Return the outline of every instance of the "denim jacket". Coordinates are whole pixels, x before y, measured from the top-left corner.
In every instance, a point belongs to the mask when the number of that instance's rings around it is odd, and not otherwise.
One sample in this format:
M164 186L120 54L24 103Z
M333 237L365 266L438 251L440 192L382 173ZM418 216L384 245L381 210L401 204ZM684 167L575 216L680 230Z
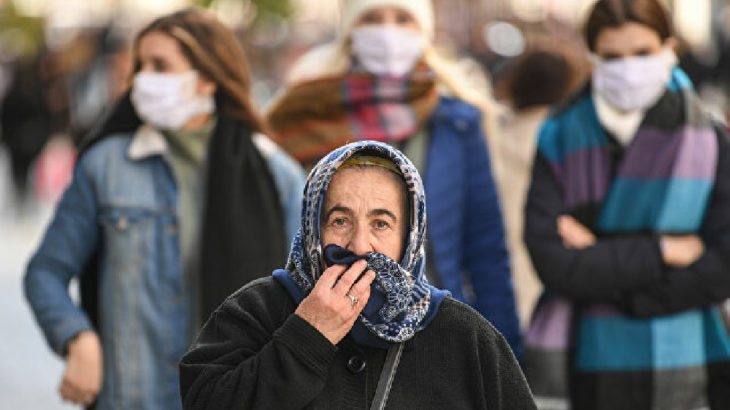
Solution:
M29 263L24 280L25 292L39 324L52 350L64 356L67 342L82 331L93 329L89 318L72 300L68 291L69 281L79 274L98 245L103 244L100 264L99 293L100 337L103 348L104 381L95 409L181 409L177 372L178 362L191 342L191 336L198 329L189 329L189 306L186 295L178 232L176 180L165 156L166 142L159 133L155 136L138 131L131 139L129 135L111 136L98 143L83 155L76 167L72 182L63 197L39 248ZM266 160L276 184L282 204L287 237L291 239L299 225L301 198L305 177L300 167L275 144L262 135L255 135L253 141Z

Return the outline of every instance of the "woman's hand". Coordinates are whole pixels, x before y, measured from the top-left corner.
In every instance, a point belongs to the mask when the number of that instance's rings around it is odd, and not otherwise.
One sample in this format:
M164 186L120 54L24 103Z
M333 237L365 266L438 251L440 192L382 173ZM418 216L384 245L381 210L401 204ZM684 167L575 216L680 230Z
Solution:
M92 404L100 391L103 377L102 350L100 341L96 333L91 331L83 331L68 344L67 352L66 367L59 390L61 397L66 400L87 406Z
M677 267L686 267L697 261L703 254L705 250L704 244L699 236L695 235L665 235L660 238L661 251L664 263L670 266Z
M366 260L358 260L348 269L338 264L325 270L311 292L300 304L294 312L314 327L334 345L338 343L349 332L360 313L367 303L370 295L370 286L375 277L375 272L369 271L355 282L367 265Z
M571 249L583 249L595 245L597 241L596 236L586 227L571 216L563 215L558 218L557 221L558 232L562 239L565 246Z

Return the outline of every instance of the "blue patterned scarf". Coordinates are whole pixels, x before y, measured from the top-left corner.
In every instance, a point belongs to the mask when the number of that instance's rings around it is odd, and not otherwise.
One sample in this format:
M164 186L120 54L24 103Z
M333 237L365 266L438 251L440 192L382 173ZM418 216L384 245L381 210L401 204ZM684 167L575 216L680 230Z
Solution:
M710 121L692 90L690 81L682 71L675 68L667 93L647 115L632 142L626 149L614 175L608 137L598 119L591 96L587 95L546 123L540 134L539 151L550 163L556 177L563 187L567 209L572 210L591 204L600 204L600 212L594 228L599 234L650 232L658 234L693 234L699 232L713 189L718 157L717 137ZM596 390L592 392L574 392L572 396L593 395L593 400L601 400L599 394L620 378L629 381L640 390L625 393L633 402L652 403L652 408L671 409L699 408L708 404L709 365L730 360L730 342L717 309L699 309L651 319L638 319L624 316L611 306L587 306L579 312L575 345L574 372ZM649 395L641 400L636 395ZM602 408L597 402L592 408Z
M388 342L401 342L411 339L416 333L425 328L435 316L439 305L449 293L429 285L424 274L425 264L424 244L426 224L425 200L423 183L414 165L398 150L386 144L372 141L362 141L343 146L324 157L312 170L305 186L302 211L302 225L294 240L285 270L274 271L274 277L283 284L293 298L299 303L309 294L324 270L324 257L320 234L320 216L328 186L333 176L343 163L356 154L364 154L381 157L393 162L402 175L408 187L410 224L405 251L400 264L383 254L374 253L363 256L368 262L368 268L377 273L371 289L370 299L350 333L358 343L376 347L386 348Z

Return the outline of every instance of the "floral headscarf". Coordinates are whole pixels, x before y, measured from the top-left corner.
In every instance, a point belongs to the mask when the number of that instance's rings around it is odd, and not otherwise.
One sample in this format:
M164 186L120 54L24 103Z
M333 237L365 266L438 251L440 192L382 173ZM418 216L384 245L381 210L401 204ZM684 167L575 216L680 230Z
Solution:
M324 270L323 248L320 235L320 217L325 197L330 181L342 164L355 155L363 154L380 157L392 161L404 179L407 190L410 221L405 253L399 263L382 254L374 253L363 256L368 262L368 268L376 272L376 278L371 286L371 296L350 334L359 343L382 347L384 342L402 342L410 339L419 331L425 328L435 315L440 303L449 293L429 285L424 274L425 264L424 246L426 223L425 199L423 183L415 167L408 158L395 148L383 143L372 141L362 141L343 146L324 157L312 170L305 186L302 211L302 225L294 240L285 270L274 271L274 276L282 283L297 302L301 302L311 291Z

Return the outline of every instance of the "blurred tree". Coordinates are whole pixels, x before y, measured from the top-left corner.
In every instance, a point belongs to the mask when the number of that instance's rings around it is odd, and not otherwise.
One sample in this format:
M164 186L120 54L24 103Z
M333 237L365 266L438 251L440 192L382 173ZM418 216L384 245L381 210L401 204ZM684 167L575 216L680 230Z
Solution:
M26 16L19 12L12 1L0 1L0 49L2 53L9 57L28 57L36 54L44 42L44 22L43 18Z
M294 6L292 0L193 0L193 4L208 8L220 1L227 1L244 3L248 3L256 9L255 23L266 23L271 20L271 17L277 17L285 19L289 18L294 12Z

